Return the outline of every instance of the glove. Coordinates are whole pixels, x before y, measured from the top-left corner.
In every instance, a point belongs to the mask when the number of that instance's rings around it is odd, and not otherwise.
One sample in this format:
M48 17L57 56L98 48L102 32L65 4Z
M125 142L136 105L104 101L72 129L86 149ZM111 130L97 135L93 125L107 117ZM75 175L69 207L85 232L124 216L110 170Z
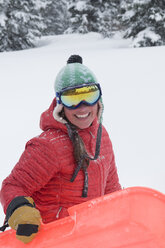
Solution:
M6 215L6 218L8 221L9 226L13 229L16 230L16 238L23 242L24 243L28 243L32 241L32 240L36 235L40 227L40 220L41 218L40 213L35 207L34 200L30 197L25 197L22 196L14 198L11 202L8 207Z

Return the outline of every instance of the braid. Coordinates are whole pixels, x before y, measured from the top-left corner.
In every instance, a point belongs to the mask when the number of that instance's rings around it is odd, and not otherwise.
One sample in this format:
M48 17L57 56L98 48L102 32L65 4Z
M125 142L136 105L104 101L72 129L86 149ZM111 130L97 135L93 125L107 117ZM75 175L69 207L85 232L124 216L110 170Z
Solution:
M78 173L81 169L83 170L85 179L84 182L84 188L82 196L85 197L87 197L88 185L88 176L87 169L89 165L89 158L87 158L87 154L84 143L82 139L79 135L75 127L71 124L66 124L68 131L69 136L72 142L74 151L74 157L77 164L77 166L72 176L71 181L72 182L74 181Z
M82 169L84 173L84 186L83 190L82 197L87 197L88 187L88 174L87 169L91 160L96 160L98 157L100 152L100 148L102 131L102 126L100 122L100 124L97 133L96 145L95 149L95 153L94 157L90 157L86 151L84 143L82 139L79 135L77 129L76 131L76 127L69 122L66 124L67 128L69 137L72 142L74 151L74 157L77 164L77 166L74 172L70 181L73 182L75 179L79 171Z

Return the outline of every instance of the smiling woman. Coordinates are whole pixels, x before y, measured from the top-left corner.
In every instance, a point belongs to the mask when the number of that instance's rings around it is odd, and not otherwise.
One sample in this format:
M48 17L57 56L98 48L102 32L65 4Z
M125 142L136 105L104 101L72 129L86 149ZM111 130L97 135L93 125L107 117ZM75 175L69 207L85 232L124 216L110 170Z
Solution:
M56 98L54 98L49 108L41 115L40 126L43 131L40 135L30 140L26 145L25 150L11 173L3 182L0 197L6 216L5 223L1 230L8 226L16 230L16 237L25 243L30 242L36 235L40 226L40 217L45 224L67 216L68 216L68 208L74 205L121 189L119 182L112 145L108 134L102 124L103 105L102 100L101 89L94 74L88 68L82 64L82 58L77 55L72 55L69 59L66 66L58 73L55 83L55 88ZM67 102L61 97L63 92L70 92L71 87L73 92L69 96L69 102Z

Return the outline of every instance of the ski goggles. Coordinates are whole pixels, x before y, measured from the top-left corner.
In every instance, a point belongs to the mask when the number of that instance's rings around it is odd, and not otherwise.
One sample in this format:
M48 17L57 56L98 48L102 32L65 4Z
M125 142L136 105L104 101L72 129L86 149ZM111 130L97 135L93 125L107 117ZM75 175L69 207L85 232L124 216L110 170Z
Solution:
M75 86L73 87L68 87L59 92L56 93L57 101L60 105L61 103L66 107L71 109L75 109L77 108L83 103L91 106L95 104L100 98L102 94L101 91L100 85L98 84L84 84L75 88Z

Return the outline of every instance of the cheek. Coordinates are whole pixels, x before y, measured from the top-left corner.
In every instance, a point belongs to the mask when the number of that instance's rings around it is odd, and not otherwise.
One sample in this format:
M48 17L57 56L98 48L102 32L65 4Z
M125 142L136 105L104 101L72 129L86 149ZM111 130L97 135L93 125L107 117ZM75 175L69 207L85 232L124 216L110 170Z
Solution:
M71 121L73 117L73 112L72 114L73 111L68 109L64 107L64 113L66 117L69 121Z
M98 104L97 104L93 106L92 109L93 117L95 118L97 116L98 112Z

